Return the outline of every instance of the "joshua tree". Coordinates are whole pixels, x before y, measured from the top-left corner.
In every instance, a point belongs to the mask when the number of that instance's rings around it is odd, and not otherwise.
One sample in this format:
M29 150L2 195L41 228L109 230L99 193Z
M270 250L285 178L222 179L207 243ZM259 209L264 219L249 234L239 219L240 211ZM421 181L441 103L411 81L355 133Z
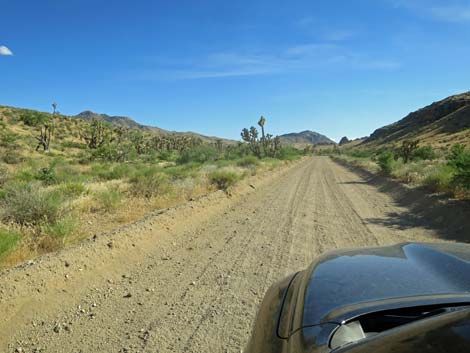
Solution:
M52 103L53 111L52 119L45 114L43 115L45 116L43 124L40 128L40 132L39 136L35 137L38 142L38 143L36 147L36 151L37 151L42 147L44 152L48 152L50 148L50 144L52 136L53 126L53 119L56 115L58 112L56 111L57 107L57 103L53 102L55 103Z
M89 126L88 130L81 134L82 139L86 142L88 147L91 149L96 149L102 146L106 143L112 141L111 133L104 123L95 119L93 119Z
M44 126L40 128L40 135L35 138L39 141L36 147L36 151L38 151L40 147L44 147L43 148L44 153L49 151L50 143L52 135L52 124L49 122L44 124Z
M266 121L264 117L262 116L261 115L259 122L258 120L258 124L261 128L262 135L261 140L261 142L263 146L263 151L266 156L266 150L267 142L265 136L265 132L264 128L265 122Z
M250 127L250 129L244 128L241 133L242 140L248 143L253 154L260 158L262 157L261 148L261 144L262 146L264 156L269 156L274 157L281 147L281 142L278 136L274 137L270 134L265 134L264 126L266 121L262 115L258 123L261 128L262 136L260 140L258 131L254 126Z
M418 148L419 140L405 140L407 141L403 141L401 148L401 155L403 158L404 163L408 163L408 162L411 158L415 150Z

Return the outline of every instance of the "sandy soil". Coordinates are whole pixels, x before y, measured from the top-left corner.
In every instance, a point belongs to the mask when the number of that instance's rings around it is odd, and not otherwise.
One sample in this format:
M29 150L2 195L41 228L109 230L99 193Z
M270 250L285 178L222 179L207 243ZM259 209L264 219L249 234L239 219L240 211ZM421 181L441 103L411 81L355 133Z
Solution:
M229 196L218 192L164 212L157 212L134 224L105 235L99 235L74 247L0 274L0 352L240 352L248 339L257 308L267 288L275 281L294 271L304 268L320 253L337 248L389 244L407 241L440 241L446 230L436 230L398 202L393 197L355 173L325 157L314 157L263 178L255 177L241 185Z

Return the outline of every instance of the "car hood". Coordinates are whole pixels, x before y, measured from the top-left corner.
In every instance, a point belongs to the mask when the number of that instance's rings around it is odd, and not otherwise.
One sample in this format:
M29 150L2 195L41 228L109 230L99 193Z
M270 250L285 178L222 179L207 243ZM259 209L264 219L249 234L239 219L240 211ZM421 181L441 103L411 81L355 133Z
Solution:
M304 293L302 326L306 327L328 323L339 323L352 317L380 307L385 308L429 304L440 302L470 302L470 245L456 244L424 244L408 243L389 247L369 248L331 253L322 257L310 267L306 274L308 279Z

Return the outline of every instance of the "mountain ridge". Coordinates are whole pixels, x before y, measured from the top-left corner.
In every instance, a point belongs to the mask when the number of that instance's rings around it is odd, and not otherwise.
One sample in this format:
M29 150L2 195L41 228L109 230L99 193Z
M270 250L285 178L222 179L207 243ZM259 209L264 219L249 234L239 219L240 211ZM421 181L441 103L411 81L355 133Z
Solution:
M393 123L377 129L367 138L363 142L364 145L368 145L375 144L379 145L396 143L408 139L418 139L425 142L441 145L450 144L449 136L454 136L455 143L460 142L468 144L470 136L470 92L466 92L461 94L453 95L436 102L410 113L403 118Z
M337 143L326 136L314 131L308 130L303 130L305 131L289 133L281 135L280 136L282 142L290 144L299 144L320 145L325 145L335 144Z

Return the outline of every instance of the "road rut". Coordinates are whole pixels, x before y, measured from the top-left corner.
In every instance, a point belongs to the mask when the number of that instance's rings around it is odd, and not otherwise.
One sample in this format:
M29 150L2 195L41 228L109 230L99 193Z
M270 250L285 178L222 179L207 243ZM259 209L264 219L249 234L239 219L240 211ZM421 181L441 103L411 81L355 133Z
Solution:
M274 282L293 272L304 268L319 254L336 248L384 245L407 241L438 241L438 234L417 224L400 227L387 224L387 219L392 216L396 219L409 214L408 210L395 204L390 196L379 191L356 174L325 157L315 157L304 160L285 170L275 172L263 181L258 177L251 186L240 187L231 198L220 192L160 214L154 214L135 224L107 235L97 237L75 247L1 274L0 279L0 351L13 352L18 349L25 352L240 352L248 339L257 308L267 288Z

